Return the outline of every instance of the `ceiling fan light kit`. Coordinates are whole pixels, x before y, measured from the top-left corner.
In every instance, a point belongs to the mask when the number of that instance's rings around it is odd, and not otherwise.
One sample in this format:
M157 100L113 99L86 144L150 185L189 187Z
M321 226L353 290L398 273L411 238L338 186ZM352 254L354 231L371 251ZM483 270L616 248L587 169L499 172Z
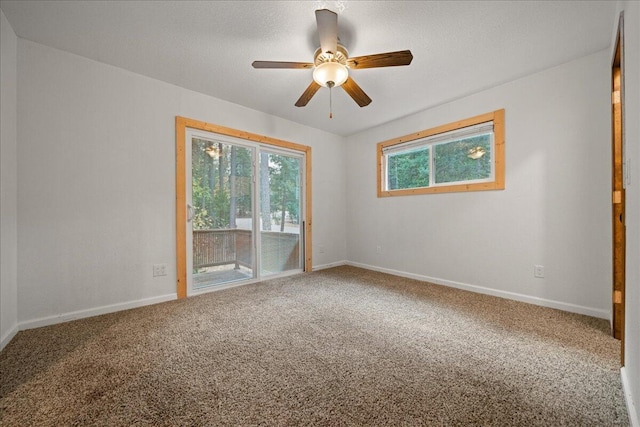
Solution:
M361 108L371 103L371 98L360 88L349 74L349 69L376 68L380 67L409 65L414 57L409 50L384 53L350 58L347 49L338 43L337 14L327 9L320 9L315 11L320 47L314 54L314 63L285 62L281 61L253 61L252 66L257 69L264 68L279 68L302 69L314 68L313 73L313 80L294 105L298 107L306 106L309 101L313 97L320 87L332 88L341 86Z
M346 64L348 57L348 51L341 45L336 43L336 52L323 52L321 48L317 49L314 55L314 61L315 67L313 73L313 78L315 82L324 87L332 88L333 87L338 87L345 83L349 75L348 68Z
M345 66L337 62L324 62L315 68L313 72L313 78L315 82L324 87L338 87L345 83L348 77L348 70Z

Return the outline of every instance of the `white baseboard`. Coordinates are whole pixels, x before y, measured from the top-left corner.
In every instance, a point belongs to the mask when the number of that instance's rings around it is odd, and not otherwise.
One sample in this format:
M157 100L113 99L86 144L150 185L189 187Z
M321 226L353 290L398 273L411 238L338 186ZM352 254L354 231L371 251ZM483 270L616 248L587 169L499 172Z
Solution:
M470 284L463 283L437 278L369 265L350 261L345 264L353 266L394 275L432 283L483 294L495 296L507 299L519 301L536 305L599 318L606 319L610 319L610 314L609 310L605 310L556 301L527 295L506 291L498 290Z
M19 330L23 330L46 326L89 317L115 312L155 304L177 299L177 293L143 299L109 305L71 312L20 322L18 326Z
M600 318L609 319L610 315L609 311L592 308L510 292L497 290L489 288L442 279L390 269L344 260L325 264L313 266L314 271L326 269L345 265L349 265L375 271L378 271L399 276L470 291L538 305L591 316ZM93 316L150 305L177 299L177 294L173 293L160 296L71 312L21 322L8 332L0 341L0 350L8 344L18 331L40 327Z
M631 393L629 381L626 368L622 366L621 371L621 376L623 391L625 395L625 399L631 427L640 427L640 414L638 414L638 408L635 404L634 397Z
M345 265L349 264L348 263L348 261L342 260L344 261L339 261L320 265L314 266L312 267L312 271L316 271Z
M19 331L18 326L17 324L13 326L13 328L8 331L0 340L0 351L10 342L17 333Z

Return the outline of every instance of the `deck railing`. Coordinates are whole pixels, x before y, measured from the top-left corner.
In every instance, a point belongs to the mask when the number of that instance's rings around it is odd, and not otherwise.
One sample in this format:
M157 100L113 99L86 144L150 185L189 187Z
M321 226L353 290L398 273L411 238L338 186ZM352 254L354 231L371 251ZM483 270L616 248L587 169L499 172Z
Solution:
M253 265L252 254L252 231L241 229L210 229L206 230L193 230L193 269L222 265L235 264L235 269L242 265L249 268ZM299 246L300 234L291 233L262 231L260 236L262 249L262 271L275 272L299 268L300 264Z
M207 230L193 230L193 268L200 268L237 263L236 236L236 229L209 229Z

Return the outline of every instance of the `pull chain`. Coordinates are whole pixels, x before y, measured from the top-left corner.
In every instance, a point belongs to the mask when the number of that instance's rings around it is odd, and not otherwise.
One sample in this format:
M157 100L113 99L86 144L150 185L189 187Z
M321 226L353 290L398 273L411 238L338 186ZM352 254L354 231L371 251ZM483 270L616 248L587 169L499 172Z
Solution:
M332 86L329 87L330 95L330 111L329 118L331 119L333 117L332 114Z
M327 84L328 89L329 87L330 95L330 111L329 116L330 120L333 116L332 113L332 89L335 85L336 84L332 81L328 81Z

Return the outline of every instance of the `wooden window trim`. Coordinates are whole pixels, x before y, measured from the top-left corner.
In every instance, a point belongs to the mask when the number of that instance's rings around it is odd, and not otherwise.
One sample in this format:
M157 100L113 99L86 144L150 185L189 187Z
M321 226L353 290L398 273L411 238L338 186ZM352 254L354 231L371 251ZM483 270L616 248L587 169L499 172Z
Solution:
M505 186L505 153L504 122L505 110L501 109L492 112L461 120L381 142L377 144L377 197L386 197L425 194L495 190L503 190ZM384 182L386 176L383 149L395 145L412 141L482 123L493 121L494 129L494 180L490 182L463 184L445 185L434 187L428 187L394 190L384 190Z
M176 251L177 293L179 299L187 297L186 220L187 216L186 207L186 158L185 147L186 129L190 128L238 138L258 143L305 153L305 208L306 212L304 236L304 272L312 272L312 208L311 197L312 191L311 147L304 145L251 133L204 122L182 117L176 116Z

